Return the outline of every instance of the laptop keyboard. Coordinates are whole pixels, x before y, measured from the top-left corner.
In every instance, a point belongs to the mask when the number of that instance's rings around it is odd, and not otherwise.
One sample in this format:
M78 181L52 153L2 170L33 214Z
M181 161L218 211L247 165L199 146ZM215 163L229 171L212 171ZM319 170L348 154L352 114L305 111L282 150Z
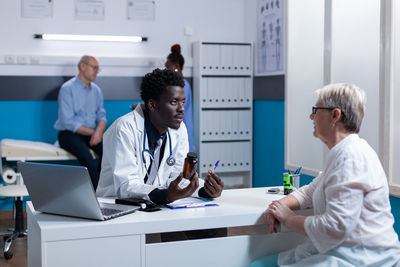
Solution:
M108 208L102 207L101 210L105 220L107 220L118 217L135 212L140 207L137 207L127 210L116 209L112 208Z
M109 208L101 208L102 214L105 216L109 216L114 215L118 213L122 212L122 210Z

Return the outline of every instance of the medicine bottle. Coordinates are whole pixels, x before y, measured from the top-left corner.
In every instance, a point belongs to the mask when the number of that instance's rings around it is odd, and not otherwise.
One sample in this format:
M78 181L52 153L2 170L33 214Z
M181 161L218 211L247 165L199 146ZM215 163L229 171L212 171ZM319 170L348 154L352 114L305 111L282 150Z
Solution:
M190 180L195 172L196 172L198 159L197 158L197 154L193 152L189 152L188 154L187 152L187 157L186 157L184 162L183 177Z

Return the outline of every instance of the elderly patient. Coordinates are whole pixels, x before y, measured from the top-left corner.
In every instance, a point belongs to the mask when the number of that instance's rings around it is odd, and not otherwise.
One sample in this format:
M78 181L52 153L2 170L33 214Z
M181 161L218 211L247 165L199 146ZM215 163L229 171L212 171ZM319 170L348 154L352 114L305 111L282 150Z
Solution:
M309 237L309 241L300 245L294 249L281 253L277 256L271 256L254 262L252 266L265 265L274 258L278 258L278 265L286 266L393 266L400 261L400 248L397 235L393 228L394 220L392 214L389 200L387 179L377 155L367 142L358 136L364 113L365 94L360 88L351 84L342 83L328 85L316 91L318 99L310 117L314 125L314 136L320 139L329 149L322 172L309 184L278 201L274 201L263 214L263 218L269 225L270 234L275 232L280 223L292 230L305 235ZM293 210L302 209L308 207L313 207L315 216L304 216L296 215Z

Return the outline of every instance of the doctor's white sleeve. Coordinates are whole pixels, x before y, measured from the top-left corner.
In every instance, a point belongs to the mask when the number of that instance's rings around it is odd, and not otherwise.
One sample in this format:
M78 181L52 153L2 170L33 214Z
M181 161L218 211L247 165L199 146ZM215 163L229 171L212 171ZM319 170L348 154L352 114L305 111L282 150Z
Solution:
M136 143L136 138L131 128L123 122L118 122L117 127L112 127L105 137L104 142L105 146L103 150L107 150L104 154L105 160L109 161L111 169L113 182L114 182L114 189L118 197L123 198L135 197L136 198L141 198L149 200L148 194L157 187L150 185L144 184L144 177L139 176L142 172L140 169L141 160L136 156L141 154L136 151L140 149L140 145Z

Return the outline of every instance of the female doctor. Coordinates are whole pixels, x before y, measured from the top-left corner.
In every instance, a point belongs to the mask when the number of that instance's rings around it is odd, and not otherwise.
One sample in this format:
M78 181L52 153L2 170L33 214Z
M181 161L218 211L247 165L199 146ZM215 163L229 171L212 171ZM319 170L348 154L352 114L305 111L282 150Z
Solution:
M190 180L183 179L182 173L184 160L188 151L188 141L187 130L183 121L185 96L184 89L184 82L181 76L170 70L163 70L157 69L150 73L146 74L141 85L141 97L145 104L138 104L134 111L123 116L116 120L105 133L103 139L103 154L102 169L96 195L103 197L112 196L123 198L141 198L159 204L164 204L193 195L209 198L220 197L224 185L223 181L211 170L207 174L204 181L199 179L196 172Z

